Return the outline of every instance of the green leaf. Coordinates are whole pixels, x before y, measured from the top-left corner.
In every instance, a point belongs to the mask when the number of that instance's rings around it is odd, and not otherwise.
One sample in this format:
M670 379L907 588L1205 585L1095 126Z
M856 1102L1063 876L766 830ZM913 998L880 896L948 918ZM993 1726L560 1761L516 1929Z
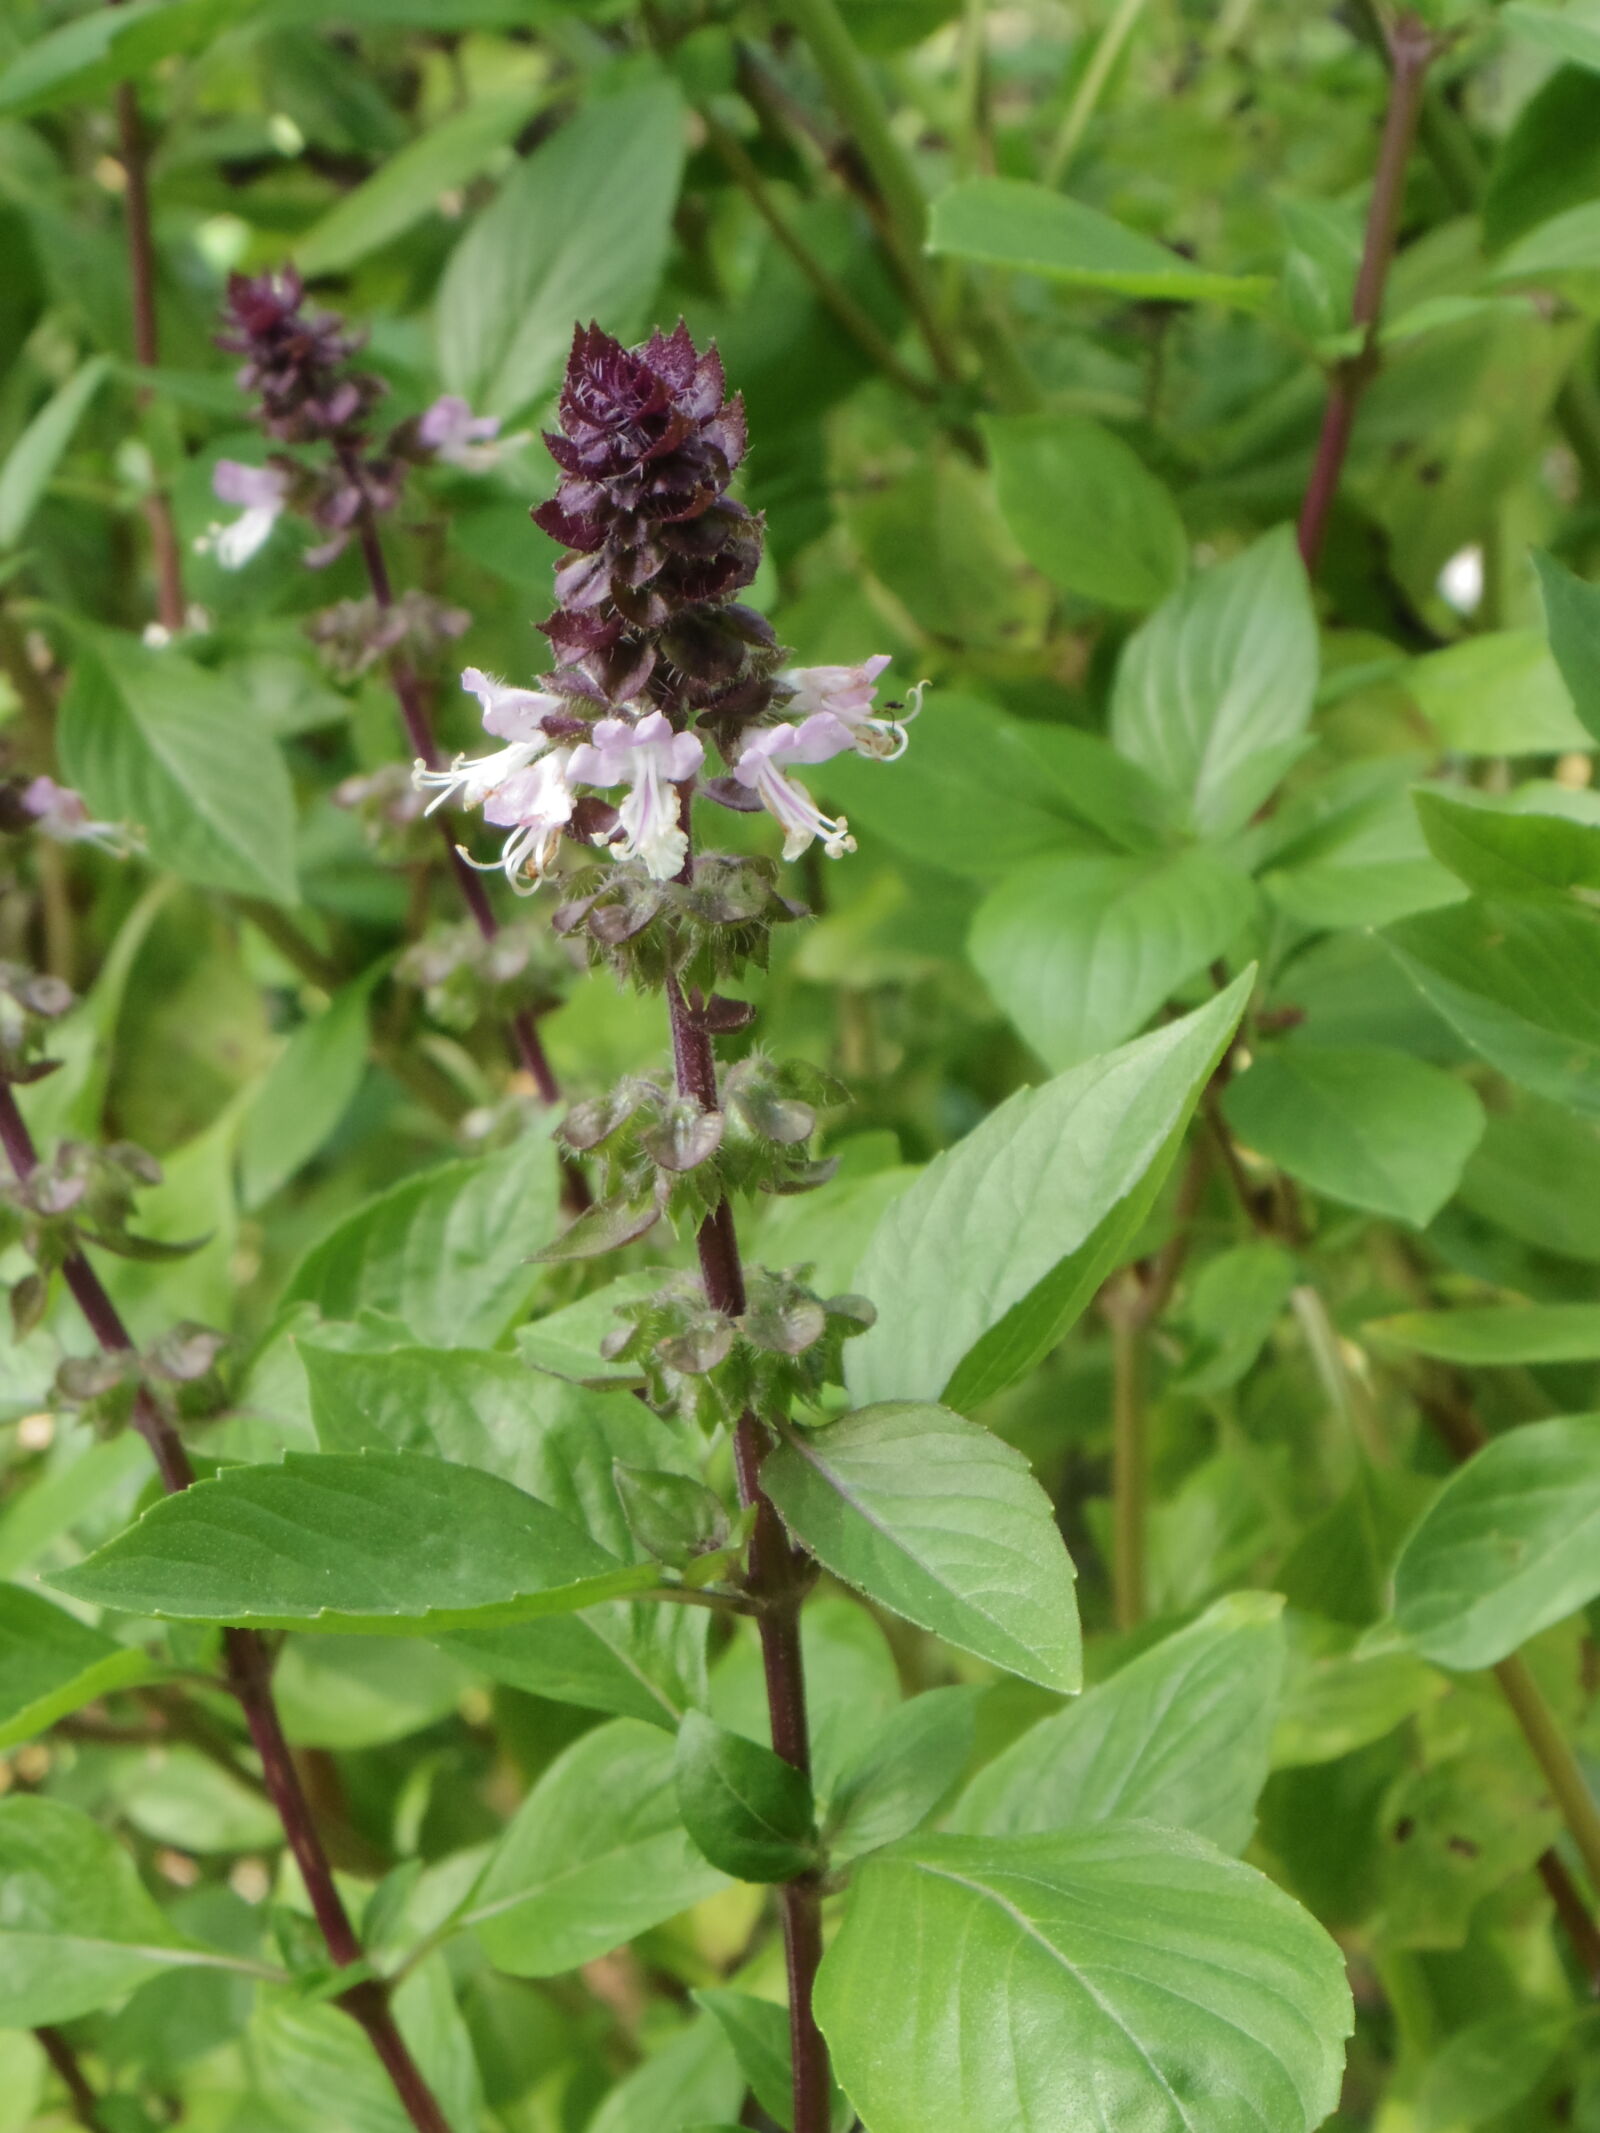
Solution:
M24 49L0 77L0 112L14 117L51 109L69 101L89 101L119 80L132 78L170 55L198 49L218 33L235 10L236 0L132 0L111 14L94 9L56 27Z
M986 417L983 422L1003 517L1028 560L1062 590L1119 608L1144 609L1155 605L1181 582L1187 568L1188 538L1169 491L1124 440L1082 414L1051 413Z
M953 1148L936 1158L885 1214L857 1273L855 1286L878 1303L878 1322L846 1350L846 1377L853 1399L940 1398L963 1408L1018 1379L1060 1338L1128 1247L1167 1172L1198 1098L1233 1034L1253 981L1253 969L1207 1006L1034 1089L1015 1093Z
M529 86L488 96L441 121L381 165L374 175L346 194L294 246L295 266L308 277L345 270L437 210L440 197L472 181L515 138L544 97L541 91Z
M1336 1200L1424 1228L1455 1191L1486 1126L1482 1105L1469 1086L1439 1069L1399 1052L1289 1044L1262 1053L1224 1092L1223 1107L1231 1127L1246 1143L1301 1182Z
M1074 1065L1131 1037L1182 985L1225 954L1256 906L1250 881L1200 848L1146 857L1067 856L1037 861L1016 871L985 899L974 920L968 954L991 992L1031 1047L1054 1071Z
M1448 1021L1462 1039L1508 1077L1552 1101L1592 1115L1600 1112L1600 924L1591 913L1560 905L1475 900L1401 921L1381 936L1426 1001Z
M1593 69L1600 69L1600 24L1574 12L1563 12L1513 0L1500 10L1497 19L1505 28L1526 41L1553 52L1566 61Z
M507 1827L458 1923L473 1929L492 1963L516 1976L546 1977L579 1967L726 1886L725 1877L703 1859L680 1822L673 1786L674 1744L662 1731L620 1718L585 1735L550 1765Z
M274 1850L282 1841L282 1827L275 1809L261 1793L195 1748L179 1743L150 1751L117 1773L111 1786L116 1807L136 1832L150 1839L194 1854Z
M55 1720L112 1691L148 1679L153 1669L143 1650L114 1642L26 1587L0 1585L0 1749L44 1733Z
M831 1796L857 1751L864 1731L884 1720L904 1700L900 1678L885 1631L872 1611L844 1592L825 1590L809 1595L799 1617L814 1787L819 1799ZM762 1647L755 1623L742 1617L712 1670L707 1708L718 1723L764 1745L771 1746L771 1717Z
M410 1640L312 1635L287 1638L274 1673L275 1696L287 1736L294 1745L342 1750L381 1746L403 1739L450 1716L473 1681L474 1673L442 1651Z
M571 1304L516 1329L517 1354L533 1369L586 1387L630 1386L642 1383L642 1373L635 1362L607 1361L599 1352L602 1339L625 1323L617 1316L620 1306L642 1300L660 1289L663 1277L660 1268L622 1275Z
M955 875L991 880L1028 857L1076 846L1099 849L1105 840L1086 825L1083 803L1048 759L1040 760L1039 729L1009 717L976 698L941 689L934 692L916 726L916 744L888 775L882 763L842 756L829 764L820 785L832 804L845 812L858 834L886 842L904 856Z
M1119 1819L1151 1821L1189 1830L1233 1854L1243 1850L1254 1830L1256 1801L1266 1780L1286 1658L1281 1599L1275 1594L1242 1592L1219 1601L1199 1620L1155 1645L1065 1709L1033 1726L978 1775L957 1804L949 1827L975 1836L1010 1837Z
M304 1989L260 1994L243 2045L254 2073L251 2110L256 2123L264 2127L323 2127L336 2133L411 2133L412 2123L366 2038L341 2010ZM452 2133L469 2133L484 2117L469 2036L442 1957L434 1955L409 1972L393 1991L393 2011L401 2032Z
M1468 791L1447 793L1423 788L1414 794L1416 809L1431 851L1472 889L1491 896L1547 896L1573 888L1600 888L1600 825L1519 803L1516 795L1505 801Z
M815 1867L818 1861L813 1796L807 1776L768 1748L716 1724L702 1713L690 1711L678 1731L674 1777L679 1810L685 1829L711 1864L732 1877L754 1883L786 1881Z
M1200 1269L1190 1288L1187 1319L1196 1346L1176 1385L1184 1391L1199 1394L1222 1392L1242 1379L1255 1362L1285 1308L1298 1277L1294 1257L1277 1244L1259 1240L1217 1254Z
M1600 588L1586 582L1550 554L1535 549L1533 559L1540 586L1551 652L1581 722L1591 738L1600 741Z
M1508 130L1498 144L1481 202L1484 250L1492 256L1565 210L1593 198L1600 180L1600 140L1595 137L1600 115L1600 74L1586 67L1558 66L1520 106Z
M794 2111L791 2040L788 2010L782 2004L729 1988L708 1988L694 1992L693 1999L713 2017L726 2037L759 2105L787 2133L793 2133ZM845 2133L854 2123L854 2114L840 2090L830 2079L830 2122L836 2133ZM690 2133L717 2133L712 2129L690 2129Z
M515 1622L583 1607L654 1583L654 1565L625 1565L572 1523L494 1475L412 1453L345 1455L287 1453L281 1465L233 1467L153 1505L135 1525L52 1583L72 1596L125 1612L178 1620L396 1635Z
M989 1432L938 1406L895 1403L870 1407L816 1430L792 1431L762 1467L763 1485L790 1531L844 1582L956 1646L1064 1694L1081 1682L1081 1647L1071 1565L1049 1502L1021 1454Z
M1506 252L1491 271L1489 281L1496 286L1523 281L1536 281L1560 274L1592 271L1600 266L1600 202L1592 200L1564 210L1528 233Z
M1335 2106L1352 2009L1341 1953L1311 1916L1264 1878L1196 1838L1140 1822L1016 1839L921 1838L868 1859L857 1872L842 1929L824 1957L814 2003L842 2085L873 2133L971 2133L975 2127L1150 2128L1152 2133L1309 2133Z
M1362 1330L1364 1338L1388 1347L1470 1367L1533 1365L1600 1360L1600 1305L1580 1304L1491 1306L1405 1313L1367 1321Z
M102 355L87 359L36 415L12 447L0 471L0 549L14 545L22 535L78 425L79 420L112 366L110 357Z
M584 2133L716 2133L717 2127L730 2127L744 2101L748 2083L718 2023L706 2014L682 2028L610 2091Z
M1491 1112L1483 1142L1468 1167L1460 1193L1462 1205L1524 1243L1583 1263L1600 1264L1600 1122L1525 1095L1508 1110Z
M1590 749L1594 742L1573 711L1568 689L1540 633L1532 629L1494 631L1467 639L1414 661L1407 673L1407 689L1446 749L1453 753L1472 756L1526 755Z
M494 1473L536 1497L624 1562L643 1559L617 1488L617 1465L665 1469L696 1488L694 1447L636 1400L596 1395L536 1376L512 1358L469 1351L402 1348L380 1353L332 1349L308 1340L300 1344L319 1441L326 1451L348 1453L371 1449L431 1453ZM443 1638L444 1648L493 1678L532 1693L674 1728L685 1707L705 1694L705 1619L699 1610L620 1600L569 1615Z
M374 970L342 988L322 1011L296 1030L258 1088L244 1120L239 1149L242 1203L251 1212L262 1206L322 1148L335 1131L361 1086L367 1063L367 1003L379 972Z
M1335 929L1381 925L1463 897L1461 885L1430 853L1404 778L1408 766L1403 760L1349 765L1314 784L1274 811L1269 867L1261 882L1275 905L1304 927Z
M555 1230L558 1188L556 1152L545 1134L531 1130L512 1146L477 1158L442 1164L404 1180L343 1219L302 1258L285 1288L283 1306L310 1301L329 1319L354 1319L363 1311L383 1311L401 1320L423 1342L441 1347L492 1346L523 1310L540 1272L528 1263Z
M1317 681L1318 645L1307 581L1291 529L1284 526L1238 556L1203 573L1169 598L1131 638L1118 665L1111 711L1111 736L1118 749L1186 803L1194 829L1211 837L1229 835L1249 820L1303 748Z
M958 1783L971 1758L976 1732L976 1703L981 1692L970 1686L929 1689L897 1706L866 1735L834 1788L828 1812L828 1850L831 1863L844 1864L908 1835L932 1815Z
M1587 1415L1524 1425L1493 1441L1450 1477L1407 1542L1395 1567L1396 1624L1424 1656L1453 1670L1492 1666L1541 1630L1573 1613L1600 1593L1600 1416Z
M0 1912L0 2027L21 2028L71 2021L123 1997L143 1981L176 1965L221 1962L180 1935L146 1892L127 1851L78 1809L44 1797L13 1796L0 1801L0 1881L7 1894Z
M80 629L80 652L60 713L59 743L64 777L84 795L92 815L141 829L153 861L199 886L289 903L296 901L294 801L288 775L278 745L253 720L225 679L198 667L170 648L152 652L132 639Z
M665 264L685 149L685 112L673 85L657 83L596 101L581 110L519 168L458 244L446 269L435 304L441 371L446 388L467 398L477 412L510 417L550 387L560 372L576 321L603 320L608 330L626 336L651 297Z
M1422 2076L1415 2114L1416 2133L1461 2133L1508 2112L1528 2097L1556 2059L1571 2034L1574 2018L1568 2013L1538 2014L1525 2007L1515 2007L1472 2022L1442 2041L1431 2052ZM1596 64L1600 66L1600 30L1596 31Z
M1179 302L1216 302L1253 309L1271 295L1273 282L1265 276L1236 276L1205 271L1152 239L1042 185L1010 179L982 177L960 181L934 201L930 215L929 249L935 253L1036 274L1070 286Z
M1275 1770L1337 1761L1389 1734L1449 1691L1446 1677L1420 1660L1408 1647L1396 1643L1392 1627L1384 1626L1359 1638L1352 1628L1313 1617L1292 1619L1291 1667L1272 1740L1272 1765Z

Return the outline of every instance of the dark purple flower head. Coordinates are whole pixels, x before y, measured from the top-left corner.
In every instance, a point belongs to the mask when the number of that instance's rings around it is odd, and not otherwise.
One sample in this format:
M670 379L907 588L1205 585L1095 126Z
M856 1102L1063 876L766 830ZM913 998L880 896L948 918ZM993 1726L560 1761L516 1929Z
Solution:
M578 670L574 686L612 701L643 697L666 708L743 721L767 708L779 652L767 623L732 597L754 579L762 554L762 521L726 493L747 446L742 401L726 397L725 375L715 348L700 353L683 323L631 351L594 325L576 330L559 407L560 431L545 440L563 476L556 497L533 513L537 523L569 551L556 571L557 610L541 625L563 662Z
M349 368L363 341L334 315L305 308L303 283L293 268L256 277L231 276L218 346L246 358L238 377L241 389L258 399L258 417L267 434L287 442L356 443L370 410L387 390L379 377Z

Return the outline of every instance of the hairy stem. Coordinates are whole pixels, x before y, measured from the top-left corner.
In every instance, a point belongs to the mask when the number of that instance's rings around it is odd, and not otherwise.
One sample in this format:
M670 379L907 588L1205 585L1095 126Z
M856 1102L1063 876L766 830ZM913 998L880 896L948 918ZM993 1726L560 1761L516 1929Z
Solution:
M1418 124L1427 72L1437 49L1431 34L1418 18L1406 14L1386 33L1391 72L1390 90L1352 308L1352 326L1361 336L1360 350L1335 368L1298 528L1299 549L1309 571L1316 567L1341 479L1359 403L1378 367L1377 332L1398 230L1406 171Z
M132 296L134 353L140 366L153 370L159 363L155 257L151 222L146 145L136 90L130 82L119 83L115 93L120 158L125 178L124 207ZM186 609L180 550L170 502L165 489L157 484L145 495L144 506L156 576L158 619L165 629L175 632L183 627ZM151 395L148 387L140 389L139 405L148 405Z
M342 1969L363 1961L363 1950L341 1899L271 1695L271 1655L256 1632L235 1628L224 1633L224 1654L228 1686L238 1700L262 1766L263 1782L302 1877L315 1918L334 1963ZM452 2133L449 2124L427 2085L395 2023L384 1986L364 1980L341 1995L338 2002L365 2031L417 2133ZM132 1353L133 1343L119 1312L84 1253L77 1249L62 1266L65 1279L99 1345L111 1354ZM195 1473L170 1418L142 1384L135 1398L132 1421L149 1446L167 1493L178 1493L192 1485ZM25 1181L37 1166L37 1153L9 1082L0 1082L0 1143L18 1181Z
M798 1770L810 1775L810 1752L799 1609L809 1566L793 1546L760 1482L760 1468L770 1444L769 1432L749 1409L736 1424L734 1451L741 1504L756 1511L749 1555L749 1589L757 1608L773 1750ZM783 1885L780 1895L787 1967L794 2094L794 2133L829 2133L829 2081L826 2048L812 2011L813 1987L821 1956L820 1881L808 1873ZM710 1111L719 1104L712 1040L674 974L666 983L678 1093ZM746 1308L745 1282L731 1203L724 1197L701 1224L696 1240L703 1286L712 1307L736 1319Z

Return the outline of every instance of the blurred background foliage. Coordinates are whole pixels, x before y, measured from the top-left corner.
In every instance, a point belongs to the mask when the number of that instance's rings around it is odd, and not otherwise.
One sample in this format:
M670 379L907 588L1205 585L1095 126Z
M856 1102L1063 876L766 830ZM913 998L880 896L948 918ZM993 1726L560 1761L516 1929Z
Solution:
M555 481L540 443L575 318L629 337L682 318L718 345L751 422L742 495L768 516L769 555L751 596L804 663L892 652L899 681L933 684L903 764L833 763L814 785L849 815L859 854L803 870L814 923L780 931L758 996L760 1042L835 1070L853 1096L829 1123L834 1182L762 1213L752 1250L842 1289L907 1176L1024 1086L1120 1042L1255 957L1262 973L1229 1112L1249 1213L1218 1156L1196 1181L1188 1262L1146 1353L1151 1476L1143 1620L1116 1619L1110 1575L1114 1298L981 1416L1033 1459L1077 1558L1095 1676L1241 1584L1287 1595L1290 1666L1253 1853L1342 1937L1361 2013L1341 2125L1401 2129L1600 2127L1600 2053L1535 1863L1558 1833L1543 1781L1493 1690L1384 1642L1388 1565L1450 1457L1425 1425L1417 1339L1367 1328L1439 1305L1589 1302L1600 1252L1592 994L1536 1072L1441 1005L1437 936L1377 936L1455 907L1465 892L1411 788L1525 803L1593 827L1592 733L1548 649L1531 547L1585 577L1600 553L1600 10L1432 0L1436 37L1377 350L1308 604L1285 534L1305 494L1333 368L1360 352L1350 315L1386 92L1382 15L1362 0L842 0L832 8L660 0L135 0L106 9L10 0L0 23L0 737L9 774L54 771L147 840L142 858L10 843L0 855L0 952L74 984L61 1073L24 1094L34 1132L138 1141L164 1165L141 1226L204 1246L175 1267L116 1262L107 1281L141 1340L190 1317L230 1334L221 1370L184 1394L202 1454L264 1456L311 1440L308 1396L279 1299L300 1253L377 1190L447 1155L504 1145L541 1107L504 1059L482 979L437 931L453 914L387 772L407 760L382 668L334 672L306 623L366 590L356 551L312 573L286 526L239 572L206 549L215 462L263 454L213 332L226 277L290 264L363 331L396 420L453 391L521 439L491 470L419 474L388 534L394 579L470 616L462 656L522 684L544 667L554 548L527 518ZM288 1724L355 1880L480 1843L594 1714L500 1685L433 1646L291 1639L279 1676ZM668 2088L611 2086L665 2037L685 2067L716 2040L683 2009L745 1943L754 1896L734 1889L575 1977L533 1987L463 1957L453 1977L485 2109L512 2133L679 2127ZM186 2126L390 2125L355 2034L284 2008L250 2029L237 1985L176 1974L83 2030L126 2093L183 2094ZM194 1740L118 1746L85 1721L2 1766L128 1829L196 1934L248 1947L271 1839L256 1796ZM119 1526L146 1483L136 1445L95 1438L49 1391L78 1334L63 1308L4 1353L0 1565L12 1576L61 1563ZM1259 629L1233 799L1179 820L1137 697L1142 621L1193 575L1239 562ZM656 1005L576 971L540 903L515 907L507 951L568 1095L662 1059ZM945 1676L923 1641L831 1599L814 1610L821 1709ZM1595 1403L1594 1332L1558 1353L1476 1357L1470 1402L1490 1429ZM1578 1614L1530 1648L1545 1694L1595 1768L1594 1654ZM128 215L148 187L158 361L137 362ZM46 2074L31 2042L0 2034L0 2128L29 2126ZM1051 1702L975 1668L985 1758ZM476 723L441 656L432 675L445 745L470 747ZM580 1299L593 1279L573 1267L528 1274L536 1316ZM161 521L174 528L183 607L161 622ZM763 818L726 817L732 845L776 849ZM1485 934L1450 967L1487 969L1503 943ZM1110 222L1060 225L1047 208L1066 197ZM1175 1220L1170 1190L1142 1241L1155 1254Z

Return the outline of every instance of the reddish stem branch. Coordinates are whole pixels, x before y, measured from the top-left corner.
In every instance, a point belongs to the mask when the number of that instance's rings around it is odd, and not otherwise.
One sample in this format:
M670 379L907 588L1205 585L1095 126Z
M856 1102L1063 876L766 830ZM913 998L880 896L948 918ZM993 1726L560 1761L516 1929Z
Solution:
M1308 571L1315 570L1341 478L1359 404L1378 367L1377 335L1387 278L1394 254L1408 162L1416 134L1427 73L1438 47L1426 26L1415 16L1403 15L1386 38L1392 78L1359 269L1352 304L1352 327L1362 336L1359 350L1336 367L1298 526L1298 544Z
M388 663L389 675L412 753L432 769L442 762L418 675L398 653ZM560 1101L560 1090L531 1013L523 1009L512 1017L509 1027L512 1046L520 1066L530 1076L543 1102L552 1105ZM457 886L482 939L493 942L500 929L482 880L461 854L447 821L440 815L438 824ZM361 550L372 594L379 608L386 611L394 606L393 591L376 519L370 505L364 502L358 527ZM340 453L345 474L360 488L361 466L353 450Z
M88 2133L105 2133L104 2122L99 2113L99 2099L84 2073L72 2046L57 2028L42 2024L33 2032L56 2075L68 2092L73 2116Z
M749 1556L749 1590L756 1601L773 1750L809 1777L811 1764L799 1609L810 1566L794 1547L760 1483L760 1467L770 1444L768 1432L753 1412L745 1410L735 1430L735 1461L741 1503L756 1512ZM807 1873L784 1884L780 1893L788 1980L795 2133L829 2133L830 2085L826 2047L812 2012L814 1985L821 1954L820 1878ZM697 1249L707 1301L717 1310L736 1318L747 1308L744 1277L731 1204L724 1197L704 1220L697 1234ZM678 1093L711 1111L718 1103L714 1052L710 1036L673 975L666 983ZM680 788L686 813L690 804L688 789Z
M140 366L153 370L159 361L155 260L148 189L146 145L136 92L131 82L118 85L115 98L120 155L125 181L124 202L132 296L134 353ZM156 575L158 619L165 629L176 632L184 625L186 609L180 550L169 497L159 484L146 493L144 506ZM144 387L138 396L141 407L149 404L150 390Z
M319 1928L334 1963L342 1969L363 1961L363 1950L341 1899L275 1707L270 1683L271 1658L261 1639L252 1631L235 1628L224 1633L224 1654L228 1686L239 1702L261 1763L265 1788L301 1874ZM395 2023L384 1986L364 1980L341 1995L338 2002L367 2033L417 2133L451 2133L450 2125L429 2089ZM133 1343L119 1312L84 1253L71 1252L62 1269L68 1285L100 1347L113 1354L133 1353ZM167 1493L178 1494L193 1484L194 1471L169 1416L143 1385L134 1399L133 1424L147 1441ZM36 1149L9 1082L0 1081L0 1144L18 1181L26 1181L37 1166Z

